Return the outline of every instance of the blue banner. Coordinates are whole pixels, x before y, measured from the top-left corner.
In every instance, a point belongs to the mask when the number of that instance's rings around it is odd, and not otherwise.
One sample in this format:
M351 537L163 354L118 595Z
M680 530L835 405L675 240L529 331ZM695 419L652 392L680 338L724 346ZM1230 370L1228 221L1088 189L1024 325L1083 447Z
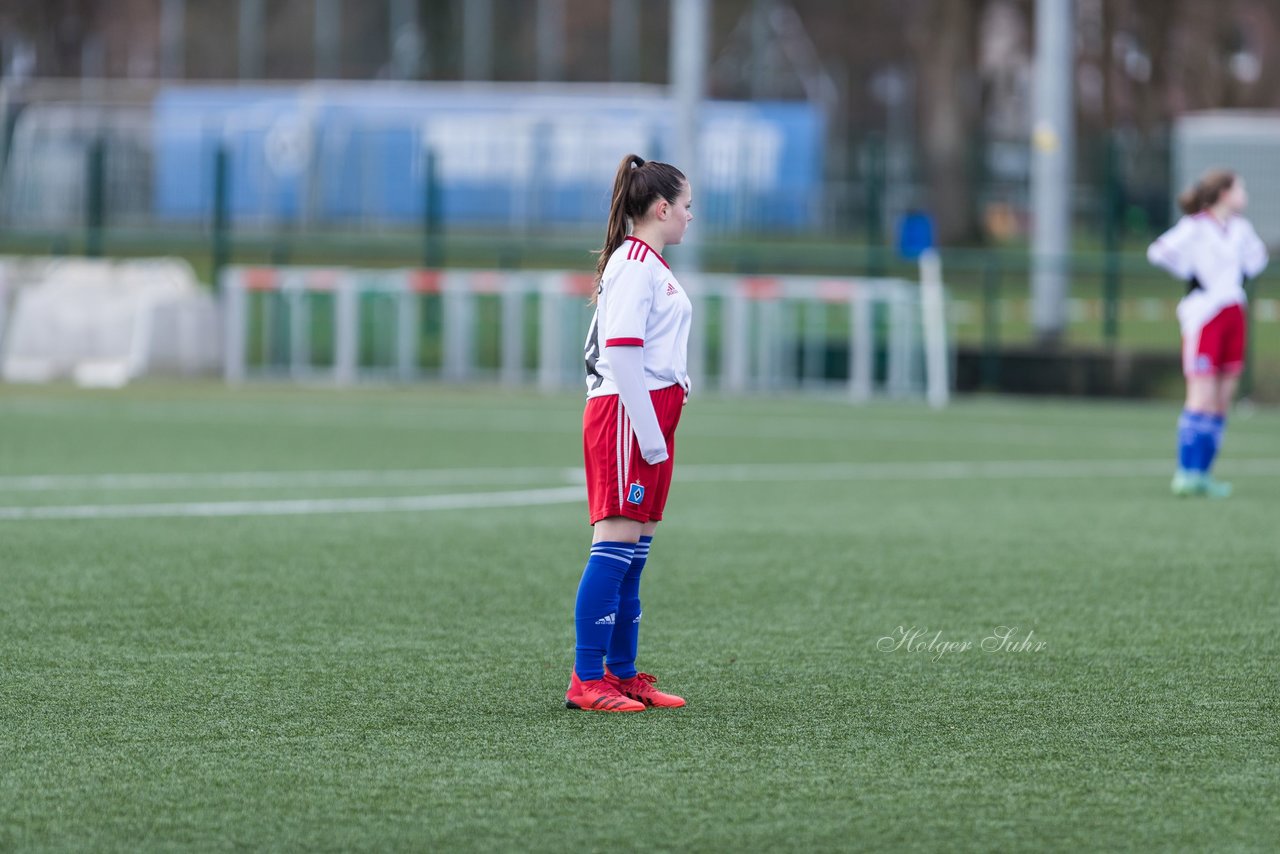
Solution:
M220 141L230 153L230 208L237 223L297 221L330 225L411 222L422 217L426 202L426 152L433 152L444 223L505 227L547 224L599 224L607 213L613 174L623 154L633 151L651 159L671 160L676 134L672 104L661 88L639 87L583 93L566 88L311 84L295 87L174 87L161 92L155 103L155 210L162 220L207 218L212 207L214 153ZM804 102L711 102L704 107L699 185L694 187L695 215L716 231L798 230L814 225L821 209L825 122L819 110Z

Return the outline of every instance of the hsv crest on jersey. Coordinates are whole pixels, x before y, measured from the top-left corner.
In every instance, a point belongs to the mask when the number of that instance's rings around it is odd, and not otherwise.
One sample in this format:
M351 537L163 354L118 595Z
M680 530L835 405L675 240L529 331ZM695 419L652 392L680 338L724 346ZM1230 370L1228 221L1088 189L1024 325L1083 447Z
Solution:
M629 486L627 498L628 503L639 505L643 503L645 488L642 484L635 482Z

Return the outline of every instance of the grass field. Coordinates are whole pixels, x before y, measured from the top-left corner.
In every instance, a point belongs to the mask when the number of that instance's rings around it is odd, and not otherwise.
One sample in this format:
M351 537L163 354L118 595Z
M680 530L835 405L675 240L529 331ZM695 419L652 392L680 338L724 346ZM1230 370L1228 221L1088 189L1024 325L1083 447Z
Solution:
M581 399L436 388L354 391L147 385L116 393L0 388L0 850L921 850L1270 850L1280 835L1280 741L1277 734L1280 603L1280 412L1239 413L1230 426L1221 470L1238 488L1230 502L1178 501L1166 494L1176 406L974 400L937 413L907 403L856 408L816 399L696 400L684 413L675 488L645 576L641 667L690 700L686 709L598 716L562 708L572 649L571 605L590 535L575 484ZM982 648L1005 625L1018 649Z

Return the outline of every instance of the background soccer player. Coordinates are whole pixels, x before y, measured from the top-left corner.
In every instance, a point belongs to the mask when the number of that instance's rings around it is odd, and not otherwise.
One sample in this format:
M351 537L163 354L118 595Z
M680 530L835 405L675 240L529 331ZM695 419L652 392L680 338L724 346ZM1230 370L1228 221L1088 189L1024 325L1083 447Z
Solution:
M592 549L579 585L575 609L575 664L565 703L570 708L620 712L640 711L650 706L684 706L684 699L656 690L654 676L637 672L635 664L641 609L638 587L656 525L662 517L674 465L674 437L683 404L688 400L687 348L692 306L661 254L666 246L680 243L692 218L690 186L677 168L628 154L616 173L605 242L598 258L596 308L585 345L588 397L582 423L590 521L594 528Z
M1214 480L1209 474L1223 436L1227 411L1235 394L1244 359L1246 330L1244 281L1261 273L1268 261L1266 248L1250 223L1241 215L1249 202L1243 180L1228 170L1212 170L1179 196L1179 204L1186 215L1148 248L1148 259L1189 284L1187 293L1177 306L1181 329L1183 368L1187 383L1186 403L1178 424L1179 464L1171 488L1176 495L1229 496L1231 485Z

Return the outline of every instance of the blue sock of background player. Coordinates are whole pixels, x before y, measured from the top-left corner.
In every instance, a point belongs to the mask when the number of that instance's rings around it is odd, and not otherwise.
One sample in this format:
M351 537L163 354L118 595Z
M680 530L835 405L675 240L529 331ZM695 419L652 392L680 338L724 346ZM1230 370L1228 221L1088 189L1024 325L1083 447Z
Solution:
M1202 475L1207 473L1215 452L1215 432L1212 413L1192 413L1191 425L1192 439L1190 458L1191 462L1191 471Z
M1181 413L1178 423L1178 468L1183 472L1198 473L1204 470L1200 468L1201 447L1200 442L1200 425L1202 414L1185 408Z
M1205 432L1205 436L1202 440L1201 463L1202 471L1207 474L1210 470L1221 444L1225 428L1226 417L1222 414L1212 414L1203 416L1202 423L1202 428Z

